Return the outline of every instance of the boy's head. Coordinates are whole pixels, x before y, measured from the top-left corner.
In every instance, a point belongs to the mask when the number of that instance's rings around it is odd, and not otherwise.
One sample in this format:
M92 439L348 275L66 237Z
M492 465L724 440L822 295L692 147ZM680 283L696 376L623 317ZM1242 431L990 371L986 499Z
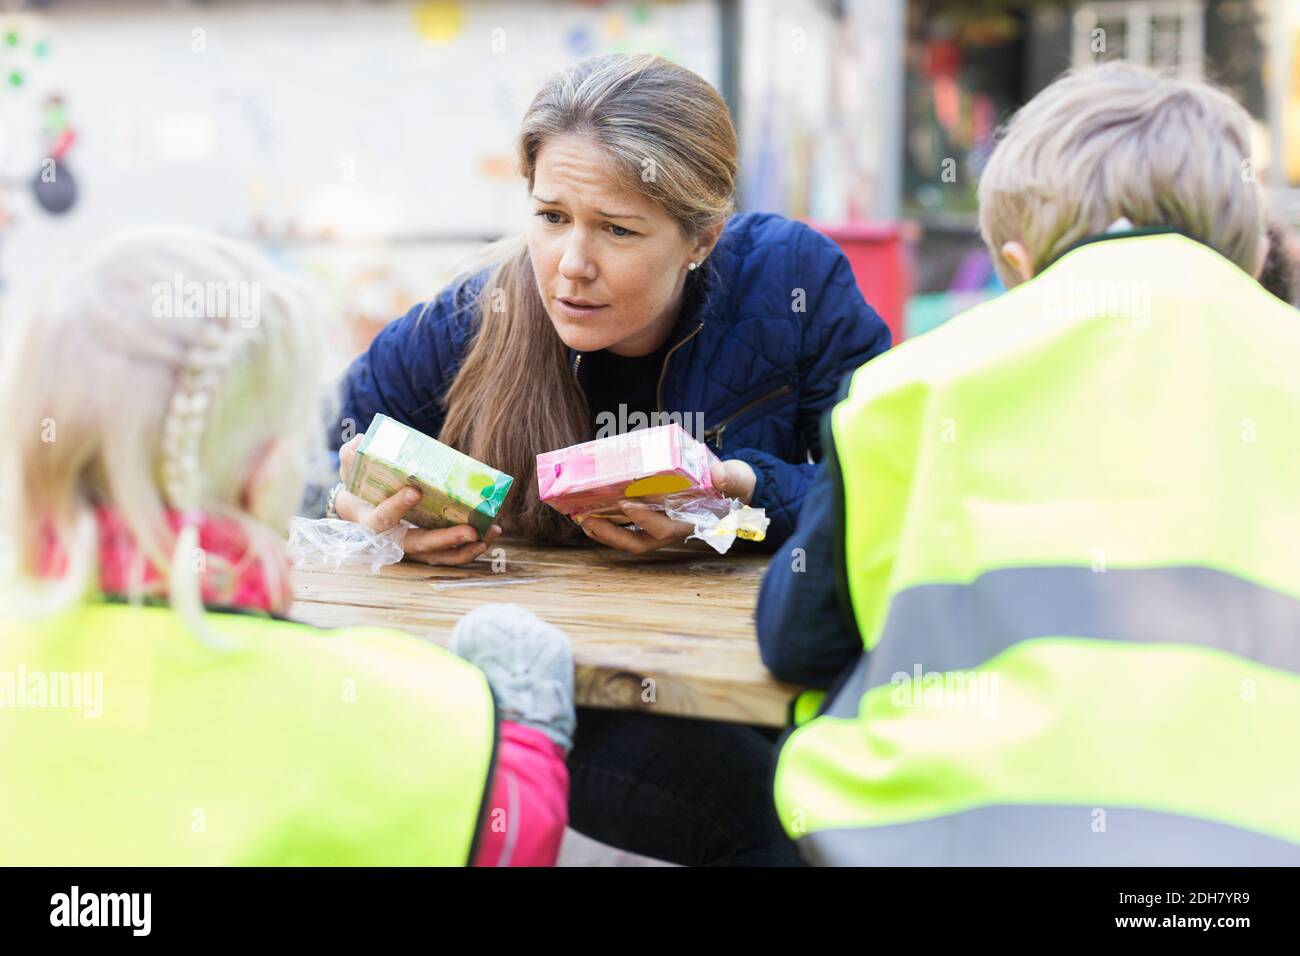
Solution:
M13 439L4 462L5 524L20 550L18 573L30 572L41 535L52 528L62 541L85 542L91 508L105 504L119 511L147 556L162 568L175 561L176 538L167 526L165 511L230 518L242 523L255 543L281 533L297 506L320 419L317 403L321 331L305 296L295 284L246 246L202 231L153 227L120 233L103 242L60 283L50 303L17 328L7 344L0 394Z
M1253 275L1258 275L1265 249L1262 203L1250 159L1250 117L1227 93L1203 83L1166 78L1148 70L1117 63L1065 74L1033 98L1008 122L980 180L980 229L1000 276L1009 287L1030 278L1077 241L1102 232L1123 216L1135 226L1170 226L1203 241Z

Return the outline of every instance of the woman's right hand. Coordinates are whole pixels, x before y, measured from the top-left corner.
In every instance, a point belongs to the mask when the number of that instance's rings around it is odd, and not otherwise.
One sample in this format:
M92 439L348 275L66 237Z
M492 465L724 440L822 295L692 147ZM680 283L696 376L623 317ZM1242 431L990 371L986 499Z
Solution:
M476 530L467 524L436 529L408 528L403 543L405 557L432 565L456 565L469 563L482 554L501 533L501 528L494 524L480 542ZM343 488L336 494L334 506L340 518L358 523L375 533L382 533L397 525L420 500L421 494L416 488L402 488L379 504L373 505ZM340 479L346 483L355 458L356 449L364 436L357 435L340 449Z

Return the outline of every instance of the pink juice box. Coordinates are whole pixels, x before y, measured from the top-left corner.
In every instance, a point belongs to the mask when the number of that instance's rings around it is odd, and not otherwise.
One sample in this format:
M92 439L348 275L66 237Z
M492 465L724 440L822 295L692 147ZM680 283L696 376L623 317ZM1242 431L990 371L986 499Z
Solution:
M676 423L611 436L537 455L537 471L540 499L565 515L584 514L626 521L626 515L617 507L620 499L671 494L704 497L722 497L712 483L710 468L718 459L705 445L691 437Z

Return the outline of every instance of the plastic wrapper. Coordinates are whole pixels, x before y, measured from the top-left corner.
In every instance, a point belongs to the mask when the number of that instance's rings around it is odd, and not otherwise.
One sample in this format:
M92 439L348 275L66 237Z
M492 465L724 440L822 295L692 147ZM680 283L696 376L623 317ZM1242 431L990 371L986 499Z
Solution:
M404 557L403 542L409 525L402 523L378 535L359 523L338 519L313 519L294 517L290 520L288 550L289 557L295 567L319 567L337 569L346 566L366 566L373 575L383 566L400 562Z
M663 508L668 518L693 524L696 530L686 540L697 539L703 541L720 554L725 554L737 538L754 541L763 541L769 522L764 509L750 507L735 498L689 496L681 499L670 495L664 499ZM648 507L656 507L654 503L647 502Z
M537 456L540 499L562 513L576 518L599 517L625 524L632 520L618 507L621 500L633 499L672 518L693 525L695 529L685 540L699 539L724 554L738 538L762 541L769 522L762 509L752 508L735 499L724 497L712 483L711 468L719 459L703 444L674 424L611 436Z
M421 528L438 528L469 524L483 537L494 523L513 482L512 477L457 451L414 429L379 413L373 419L359 447L347 485L350 492L373 504L378 504L405 486L413 486L422 492L422 500L406 514L405 520Z

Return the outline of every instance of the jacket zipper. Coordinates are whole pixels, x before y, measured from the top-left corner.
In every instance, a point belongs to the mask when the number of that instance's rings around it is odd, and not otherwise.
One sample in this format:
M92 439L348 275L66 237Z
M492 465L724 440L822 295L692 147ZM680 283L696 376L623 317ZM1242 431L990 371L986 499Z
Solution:
M664 358L656 389L656 397L657 411L662 412L662 388L668 365L669 360L674 352L702 330L704 323L700 322L696 328L670 349ZM577 375L584 354L579 352L575 354L571 369L573 374Z
M656 390L656 411L662 413L663 409L662 394L662 388L668 365L669 360L674 352L685 344L703 329L704 323L700 322L695 329L670 349L664 358Z
M727 425L738 417L758 406L792 391L790 385L786 384L746 404L703 433L706 441L712 438L718 451L722 452L722 440L724 431Z

